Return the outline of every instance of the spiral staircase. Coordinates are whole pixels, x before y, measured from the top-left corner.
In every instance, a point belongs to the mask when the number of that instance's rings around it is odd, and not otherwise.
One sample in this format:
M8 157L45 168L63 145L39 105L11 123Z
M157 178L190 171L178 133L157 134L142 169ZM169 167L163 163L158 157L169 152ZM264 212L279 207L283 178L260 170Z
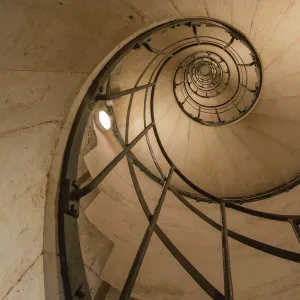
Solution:
M299 184L299 149L296 134L299 121L292 118L285 106L289 98L277 99L278 106L266 105L274 100L267 97L276 81L276 65L282 63L276 61L264 70L259 53L246 36L229 24L210 18L185 18L164 23L142 33L119 50L98 74L81 105L74 122L65 155L61 185L59 226L62 268L66 298L87 297L89 288L85 276L84 267L79 273L80 247L74 252L70 226L78 226L69 217L78 218L82 199L99 187L100 192L82 212L93 225L113 242L114 246L100 277L119 291L120 299L190 299L272 299L277 292L280 298L297 299L297 265L300 261L298 250L300 236L297 198L283 202L276 198ZM92 106L93 110L90 130L95 130L97 145L82 157L91 176L85 183L78 179L74 167L78 161L80 145ZM113 123L112 130L104 133L96 125L99 109L106 109ZM283 280L291 287L286 290L279 288Z
M0 300L31 299L96 299L172 300L185 299L299 299L300 289L300 235L299 190L300 150L299 125L300 121L299 96L299 30L300 2L293 0L211 0L163 0L143 1L130 0L72 1L5 1L1 3L1 87L0 132L2 162L1 205L0 294ZM112 123L111 129L105 131L98 122L99 110L106 111Z

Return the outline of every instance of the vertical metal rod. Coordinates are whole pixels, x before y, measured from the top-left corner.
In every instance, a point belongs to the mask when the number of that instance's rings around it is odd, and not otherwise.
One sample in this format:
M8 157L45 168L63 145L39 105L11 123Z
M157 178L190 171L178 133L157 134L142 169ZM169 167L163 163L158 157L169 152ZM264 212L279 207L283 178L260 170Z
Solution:
M187 100L189 96L187 96L183 102L181 104L183 105Z
M233 37L231 37L231 39L223 48L223 50L225 50L233 43L235 38Z
M149 149L150 154L155 165L162 179L163 178L164 180L165 176L164 173L158 163L156 158L152 147L150 142L149 135L147 134L145 135L147 144ZM148 93L148 88L145 92L144 103L143 120L144 118L144 127L145 129L147 125L146 122L146 109ZM125 142L127 137L128 139L128 132L125 136ZM129 118L128 120L127 126L129 129ZM151 77L150 81L152 79Z
M218 119L219 122L222 122L219 115L217 108L215 108L215 109Z
M194 36L198 44L200 45L201 43L198 36L197 30L197 26L196 25L192 25L193 29Z
M110 77L108 77L106 89L106 92L109 96L111 93L111 88L110 81Z
M242 111L240 110L232 99L230 99L231 102L238 111L240 113L242 113Z
M232 300L234 299L233 292L232 280L230 262L229 248L228 241L228 234L226 216L225 205L225 201L221 199L220 198L221 223L222 245L223 264L224 280L224 285L225 299L228 300Z
M290 223L296 236L299 243L300 243L300 231L299 224L295 221L291 219L289 219L289 223Z
M127 278L120 297L119 299L123 300L127 300L130 296L137 277L145 255L147 250L154 230L157 222L158 218L160 212L167 192L172 176L174 170L174 166L171 166L168 176L164 183L160 197L158 203L150 220L150 221L138 250L135 258Z
M255 93L256 92L255 88L254 90L250 89L246 86L242 84L239 84L250 92Z

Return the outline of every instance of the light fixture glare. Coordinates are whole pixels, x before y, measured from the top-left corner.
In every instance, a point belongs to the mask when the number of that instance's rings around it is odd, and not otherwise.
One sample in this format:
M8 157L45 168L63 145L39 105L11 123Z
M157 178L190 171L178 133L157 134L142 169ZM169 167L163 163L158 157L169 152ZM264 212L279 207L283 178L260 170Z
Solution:
M111 120L109 116L106 111L101 110L100 112L99 110L99 121L102 126L105 130L109 130L111 127Z

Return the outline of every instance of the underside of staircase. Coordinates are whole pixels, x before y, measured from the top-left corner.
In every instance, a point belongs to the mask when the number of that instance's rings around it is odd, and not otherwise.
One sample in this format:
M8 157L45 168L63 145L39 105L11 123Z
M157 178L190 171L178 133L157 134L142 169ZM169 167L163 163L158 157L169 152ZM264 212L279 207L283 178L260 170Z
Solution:
M300 292L300 204L300 72L300 0L141 0L63 0L55 2L46 0L18 1L3 0L0 5L0 135L1 181L0 236L3 244L0 248L0 300L32 299L103 300L184 300L189 299L298 300ZM99 111L104 111L112 124L106 131L99 118Z

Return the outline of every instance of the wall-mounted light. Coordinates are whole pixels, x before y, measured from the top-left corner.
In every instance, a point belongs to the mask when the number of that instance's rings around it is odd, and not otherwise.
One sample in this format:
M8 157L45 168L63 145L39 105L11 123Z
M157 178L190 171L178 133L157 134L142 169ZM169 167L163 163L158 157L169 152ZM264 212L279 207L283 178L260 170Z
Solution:
M108 113L104 110L99 110L95 111L95 119L94 119L97 126L100 130L105 131L109 130L111 127L111 119Z

